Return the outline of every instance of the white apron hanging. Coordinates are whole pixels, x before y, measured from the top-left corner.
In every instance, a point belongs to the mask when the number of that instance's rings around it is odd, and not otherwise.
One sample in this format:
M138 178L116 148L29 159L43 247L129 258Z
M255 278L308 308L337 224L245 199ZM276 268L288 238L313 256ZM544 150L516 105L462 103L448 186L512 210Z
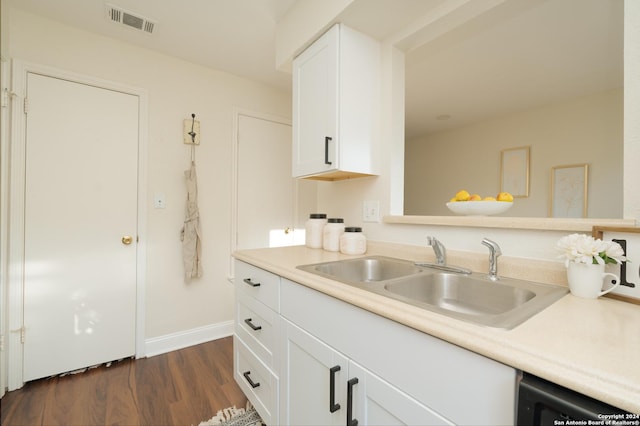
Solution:
M185 272L185 279L187 283L193 278L197 278L202 276L201 253L201 235L199 211L197 200L197 182L195 162L192 161L190 169L185 172L187 190L186 211L184 225L181 232L181 237L183 249L183 260Z

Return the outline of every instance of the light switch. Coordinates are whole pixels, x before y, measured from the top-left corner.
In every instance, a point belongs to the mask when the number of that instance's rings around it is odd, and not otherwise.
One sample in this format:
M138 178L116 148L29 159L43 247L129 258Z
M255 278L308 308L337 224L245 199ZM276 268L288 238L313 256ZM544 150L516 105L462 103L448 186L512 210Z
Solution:
M166 207L165 198L165 194L163 193L155 193L154 196L154 200L153 207L157 209L165 209Z

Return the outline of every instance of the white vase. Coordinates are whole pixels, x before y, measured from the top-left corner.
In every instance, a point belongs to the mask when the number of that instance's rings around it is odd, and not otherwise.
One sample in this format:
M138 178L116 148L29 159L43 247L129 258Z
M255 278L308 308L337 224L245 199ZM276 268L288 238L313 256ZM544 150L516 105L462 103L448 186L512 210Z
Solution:
M584 298L595 299L611 291L620 285L620 280L618 276L612 273L605 273L604 270L605 265L599 264L589 264L570 262L567 268L567 276L570 290L573 295ZM602 290L604 278L608 275L615 280L615 284L606 290Z

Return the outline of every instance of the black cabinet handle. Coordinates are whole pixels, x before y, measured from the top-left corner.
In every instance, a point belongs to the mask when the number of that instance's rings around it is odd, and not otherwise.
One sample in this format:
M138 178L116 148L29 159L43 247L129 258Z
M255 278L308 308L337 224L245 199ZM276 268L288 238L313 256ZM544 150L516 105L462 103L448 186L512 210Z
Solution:
M254 282L253 282L251 278L245 278L243 281L247 284L253 287L258 287L262 284Z
M335 377L337 372L341 370L341 367L338 365L330 368L330 399L329 410L332 414L341 408L340 403L335 403Z
M358 383L358 378L353 378L347 381L347 419L346 426L358 426L358 420L352 418L353 414L353 386Z
M252 388L256 388L260 386L260 383L258 382L253 382L251 378L249 377L250 373L250 371L247 371L243 373L243 375L244 377L251 386Z
M324 163L328 165L331 165L332 163L333 162L329 161L329 143L332 139L332 138L327 136L326 138L325 136L325 159Z
M251 330L257 331L262 329L262 327L261 326L257 326L252 323L252 318L248 318L243 321L253 329Z

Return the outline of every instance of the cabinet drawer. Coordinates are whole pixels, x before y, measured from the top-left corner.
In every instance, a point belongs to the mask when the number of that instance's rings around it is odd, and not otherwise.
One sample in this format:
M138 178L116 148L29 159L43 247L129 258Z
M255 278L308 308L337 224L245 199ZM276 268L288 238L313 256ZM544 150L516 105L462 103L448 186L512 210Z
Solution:
M271 369L275 370L275 363L277 347L276 343L279 325L278 316L275 312L265 305L253 298L248 296L242 292L237 292L236 297L235 328L235 332L252 351Z
M273 425L278 424L278 379L255 355L244 343L240 338L234 335L234 378L244 393L254 406L264 422L269 425Z
M237 290L241 291L257 299L275 311L279 313L279 297L280 277L272 273L240 261L235 261L235 275L234 284Z

